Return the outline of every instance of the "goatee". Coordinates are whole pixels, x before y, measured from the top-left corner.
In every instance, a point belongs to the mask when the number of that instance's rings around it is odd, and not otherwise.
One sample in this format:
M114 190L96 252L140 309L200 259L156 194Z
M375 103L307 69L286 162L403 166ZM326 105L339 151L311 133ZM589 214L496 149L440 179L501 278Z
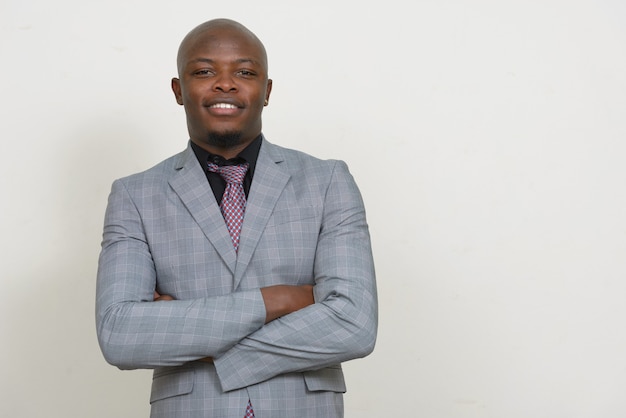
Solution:
M233 132L217 133L213 132L208 134L207 141L208 144L221 148L231 148L240 145L242 142L242 132Z

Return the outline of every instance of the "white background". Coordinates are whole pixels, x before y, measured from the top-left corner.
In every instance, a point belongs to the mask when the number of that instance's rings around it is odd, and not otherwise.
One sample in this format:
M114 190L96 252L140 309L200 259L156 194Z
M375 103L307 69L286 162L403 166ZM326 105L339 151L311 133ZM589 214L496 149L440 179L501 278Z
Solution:
M193 26L213 17L229 17L241 21L257 34L267 46L274 88L263 131L272 142L324 157L346 160L361 188L367 206L377 266L381 313L378 345L371 357L347 363L346 417L507 418L626 417L626 266L624 260L626 245L626 3L620 0L468 1L389 0L381 2L170 1L1 0L0 7L0 263L0 417L147 417L151 373L144 371L123 372L105 363L97 346L94 323L95 274L106 200L112 180L147 168L185 147L187 139L184 114L169 90L178 43Z

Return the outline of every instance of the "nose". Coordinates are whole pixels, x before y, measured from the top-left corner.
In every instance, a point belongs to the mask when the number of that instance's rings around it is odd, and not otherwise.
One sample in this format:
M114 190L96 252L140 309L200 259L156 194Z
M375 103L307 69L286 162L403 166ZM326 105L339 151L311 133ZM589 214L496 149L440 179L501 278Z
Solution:
M236 91L237 89L236 81L232 75L224 72L225 73L220 73L215 77L214 82L213 89L217 91L225 92L229 92Z

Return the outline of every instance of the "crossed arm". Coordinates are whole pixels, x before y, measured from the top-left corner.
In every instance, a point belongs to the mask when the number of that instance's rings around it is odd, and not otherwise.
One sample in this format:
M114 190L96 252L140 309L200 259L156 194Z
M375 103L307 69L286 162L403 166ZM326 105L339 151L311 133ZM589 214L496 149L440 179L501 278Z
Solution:
M260 289L263 299L266 311L265 325L266 324L280 317L296 311L314 303L313 286L309 285L294 286L286 285L275 285ZM175 300L171 295L162 295L155 291L154 294L154 301L168 301Z
M266 311L265 325L273 320L306 307L315 303L313 292L313 286L309 285L291 286L293 285L275 285L260 289L263 299ZM171 295L162 295L155 291L154 294L154 301L170 301L175 300ZM213 363L213 357L203 357L200 361Z
M363 206L357 189L344 166L340 165L327 191L323 225L321 229L315 256L315 285L297 286L280 285L239 291L221 296L188 300L174 300L170 295L153 294L156 283L156 267L145 236L143 222L133 199L123 183L114 184L107 214L104 243L100 261L97 294L97 320L99 340L106 360L123 369L175 366L212 356L224 390L230 390L260 382L283 373L318 369L369 354L373 348L376 336L377 308L373 264ZM256 365L243 371L240 364Z

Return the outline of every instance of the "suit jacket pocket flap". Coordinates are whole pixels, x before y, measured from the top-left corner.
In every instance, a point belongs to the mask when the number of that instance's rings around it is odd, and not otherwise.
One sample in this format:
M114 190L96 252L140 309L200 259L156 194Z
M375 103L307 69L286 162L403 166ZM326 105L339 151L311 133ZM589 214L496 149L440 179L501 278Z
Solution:
M152 384L150 403L160 400L172 397L191 393L194 385L194 370L183 370L179 371L159 374L155 373Z
M342 370L340 366L335 366L333 367L329 367L317 370L304 372L304 378L308 390L313 391L329 391L345 393L346 389L344 377Z

